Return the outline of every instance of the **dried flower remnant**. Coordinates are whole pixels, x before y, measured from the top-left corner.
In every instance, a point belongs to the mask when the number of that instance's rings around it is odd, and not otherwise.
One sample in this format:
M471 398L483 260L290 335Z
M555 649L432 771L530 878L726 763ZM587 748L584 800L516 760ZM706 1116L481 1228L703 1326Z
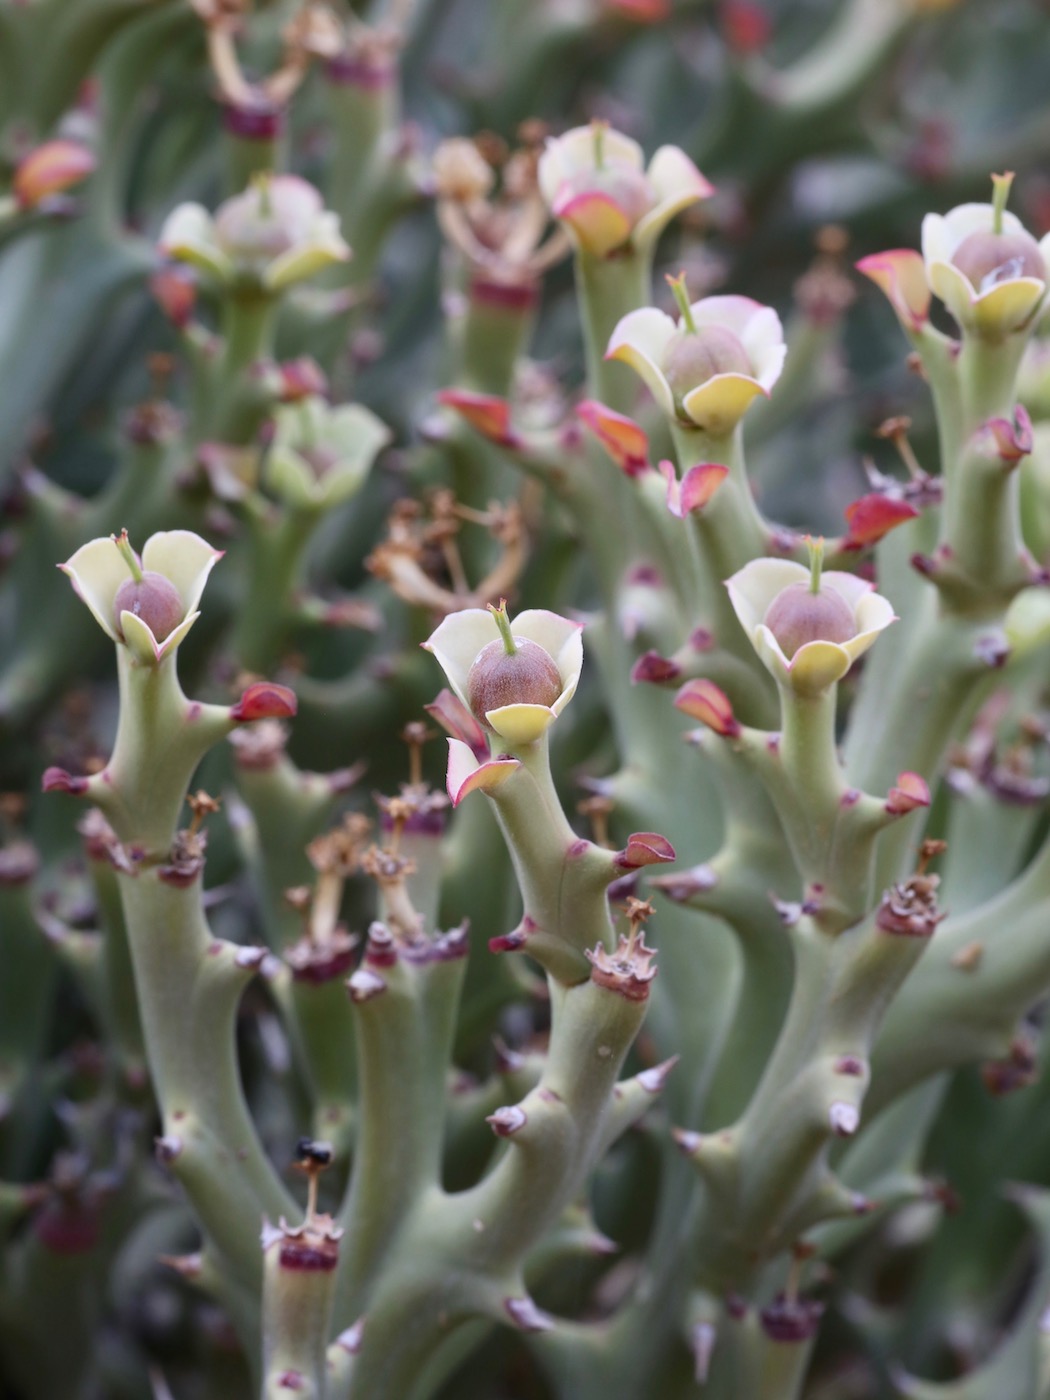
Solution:
M437 219L447 242L465 258L470 274L470 292L477 300L529 308L537 295L540 275L570 252L569 240L560 229L545 237L550 217L537 184L537 152L530 143L499 162L499 189L496 193L497 170L478 139L453 138L440 143L432 158L431 173L437 200Z
M411 499L398 502L390 514L388 538L379 544L364 561L369 571L389 584L395 593L405 601L442 615L485 605L506 594L516 583L528 560L528 540L521 509L514 503L507 505L492 504L483 512L459 503L449 491L437 491L428 498L429 520L424 517L423 507ZM474 584L468 578L458 546L458 535L464 525L481 526L496 543L499 552L489 571Z
M945 841L927 840L922 843L917 871L907 880L895 885L883 895L876 917L876 926L885 932L908 937L925 938L932 936L945 915L939 908L937 896L941 878L926 869L930 861L944 853L947 848Z
M655 951L646 945L644 927L655 911L649 902L630 897L625 907L629 925L629 934L620 937L616 950L611 954L600 945L593 950L587 950L586 955L592 966L591 977L593 982L631 1001L643 1001L648 998L652 982L656 975Z

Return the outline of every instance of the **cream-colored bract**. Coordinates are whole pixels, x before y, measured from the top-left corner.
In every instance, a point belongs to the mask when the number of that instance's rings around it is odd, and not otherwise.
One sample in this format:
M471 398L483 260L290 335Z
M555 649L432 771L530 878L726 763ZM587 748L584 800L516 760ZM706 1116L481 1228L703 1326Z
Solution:
M298 176L280 175L253 183L247 190L221 204L214 217L202 206L191 202L178 206L165 221L158 241L161 251L178 260L191 263L217 282L227 282L236 273L251 272L267 290L274 292L313 275L330 264L350 258L350 248L341 235L338 215L325 209L320 192Z
M774 601L788 586L810 582L811 569L790 560L760 559L750 562L725 582L732 604L740 622L761 660L777 681L803 694L814 695L838 681L896 618L889 600L874 591L873 585L849 573L828 570L821 574L821 585L837 593L852 610L857 630L852 638L840 643L815 640L802 645L789 661L764 619Z
M521 766L519 760L504 757L485 761L479 760L467 744L454 738L449 738L446 778L446 790L453 806L458 806L461 801L472 792L478 790L490 792L511 777Z
M1031 320L1046 292L1046 281L1032 276L1004 276L983 290L977 290L952 260L965 239L975 232L993 233L996 211L991 203L969 203L955 207L945 215L930 213L923 218L921 242L923 257L930 286L962 328L996 338L1019 329ZM1002 232L1010 234L1025 231L1021 221L1009 211L1002 211ZM1038 244L1044 262L1050 265L1050 237L1049 233Z
M708 326L727 330L737 337L751 365L752 374L718 373L685 394L681 403L688 422L718 437L732 431L756 396L768 397L782 370L786 349L781 321L774 310L743 296L727 295L703 299L691 305L690 312L698 333ZM664 359L672 340L684 325L656 308L642 308L623 317L613 331L605 357L626 362L640 375L667 417L678 417L672 391L664 372Z
M368 409L358 404L332 408L319 396L312 396L278 409L275 414L275 434L266 461L265 475L268 487L294 509L310 512L331 508L355 494L364 481L378 453L390 442L392 434L387 426Z
M158 643L149 626L133 613L123 610L119 619L123 638L118 634L114 610L117 591L131 576L128 565L113 537L101 537L85 543L60 567L69 577L77 594L85 603L101 627L115 643L126 645L142 664L156 664L176 649L199 616L198 605L211 570L223 554L190 530L157 532L147 540L140 557L141 569L160 574L173 583L183 605L184 618L163 641Z
M484 717L493 730L510 745L520 745L536 742L569 702L577 687L583 663L582 626L547 610L525 610L510 623L512 635L536 643L544 648L555 662L562 682L561 692L550 707L534 704L515 704L488 711ZM469 709L468 682L470 669L483 647L501 635L491 612L486 609L466 609L446 617L422 646L436 657L456 695Z
M549 139L538 166L539 190L552 214L567 224L578 245L598 256L605 256L628 242L638 250L650 247L675 215L713 192L713 187L683 151L673 146L659 147L646 169L642 148L634 140L606 126L598 135L594 126L583 126ZM599 176L619 173L632 177L643 176L648 195L646 211L636 216L620 205ZM588 190L587 176L595 175L594 189Z

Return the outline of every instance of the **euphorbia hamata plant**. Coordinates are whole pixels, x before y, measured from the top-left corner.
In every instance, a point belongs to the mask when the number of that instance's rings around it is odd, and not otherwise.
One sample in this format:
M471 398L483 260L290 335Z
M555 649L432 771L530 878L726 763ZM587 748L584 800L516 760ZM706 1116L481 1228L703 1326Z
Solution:
M0 1393L15 1400L496 1400L883 1400L1050 1400L1050 1208L1041 1031L1050 980L1047 700L1050 666L1049 210L1034 158L1047 122L1044 84L1026 85L1021 50L1046 51L1047 16L1019 3L1008 27L943 2L839 0L821 33L812 6L617 0L462 7L394 0L360 8L317 0L0 0L0 414L3 461L0 869ZM975 139L977 93L995 90L1009 111Z

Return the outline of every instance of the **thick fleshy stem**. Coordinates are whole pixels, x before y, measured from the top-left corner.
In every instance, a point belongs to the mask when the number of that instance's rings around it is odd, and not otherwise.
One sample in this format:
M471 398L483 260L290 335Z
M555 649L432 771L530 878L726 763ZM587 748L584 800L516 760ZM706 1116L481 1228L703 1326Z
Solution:
M0 1152L5 1174L23 1173L27 1165L26 1154L32 1143L18 1140L25 1134L16 1131L17 1117L13 1122L10 1115L31 1084L44 1049L48 1028L48 1012L53 995L57 969L54 954L41 934L33 908L31 881L37 870L38 856L26 842L0 850L0 921L4 931L0 954Z
M335 1303L336 1326L348 1326L369 1306L378 1278L385 1277L399 1237L423 1198L439 1187L446 1078L465 963L466 940L457 936L446 952L424 945L417 955L393 945L370 946L361 968L348 983L355 1019L360 1090L358 1144L349 1191L338 1215L346 1230ZM397 1173L390 1170L392 1161L400 1164Z
M174 849L178 817L192 773L203 753L238 723L235 710L189 702L179 689L173 653L154 665L139 665L127 647L118 647L121 707L114 753L104 771L84 783L84 794L103 810L124 846L121 892L148 1061L163 1120L158 1152L186 1188L223 1272L238 1289L259 1287L262 1263L255 1243L260 1213L294 1218L297 1209L267 1160L244 1100L237 1061L233 1026L242 990L261 965L265 952L216 940L208 927L202 907L201 859L181 863Z
M742 978L729 1037L723 1050L705 1107L705 1120L716 1125L731 1120L741 1112L760 1077L776 1039L788 1002L792 977L791 944L784 938L782 920L768 894L770 888L791 894L799 877L785 845L781 823L761 782L716 735L690 735L712 767L727 822L723 845L711 859L693 870L656 878L652 883L671 898L723 920L732 931L742 954Z
M825 1160L829 1144L837 1137L852 1137L859 1127L861 1106L869 1078L868 1059L888 1004L928 944L932 923L920 937L888 932L874 918L833 940L804 915L790 931L797 965L789 1013L762 1080L742 1118L733 1128L710 1135L680 1134L680 1144L706 1181L697 1237L704 1245L698 1263L698 1283L717 1292L748 1283L761 1260L771 1258L819 1220L855 1211L857 1200L831 1179Z
M449 1197L436 1188L420 1202L399 1240L364 1320L360 1349L350 1371L353 1400L376 1400L394 1394L408 1394L437 1345L471 1316L487 1317L528 1331L551 1325L523 1290L519 1264L525 1252L559 1217L567 1202L573 1199L595 1160L614 1087L625 1055L645 1013L645 1004L593 983L566 989L551 981L553 1032L542 1082L502 1120L511 1142L505 1154L477 1187Z
M916 1084L939 1071L1006 1054L1019 1022L1050 980L1050 942L1046 934L1045 905L1050 893L1050 842L1046 841L1024 872L1004 890L974 910L946 920L934 940L929 956L892 1008L874 1060L872 1111L877 1111Z
M295 594L307 545L319 522L320 513L282 509L258 496L247 502L248 528L248 550L246 594L252 602L238 609L232 645L239 662L250 671L265 673L278 662L294 616Z
M155 868L122 877L122 892L149 1065L164 1124L158 1152L187 1190L206 1235L239 1284L258 1287L261 1263L256 1242L260 1215L297 1217L296 1205L280 1184L263 1151L243 1097L236 1057L233 1023L242 992L261 962L262 952L214 940L201 911L199 880L184 889L165 882Z
M637 379L628 367L606 359L606 351L613 331L623 316L648 304L651 290L652 253L630 250L614 257L599 257L580 249L575 262L577 289L584 332L588 397L596 399L615 411L629 413L637 395Z
M911 807L901 809L848 786L835 745L836 685L815 694L800 694L786 684L781 687L782 729L779 737L744 728L726 738L727 745L744 759L763 782L779 817L803 887L804 907L829 934L841 931L861 917L870 906L878 838Z
M119 646L117 653L120 694L120 715L113 753L104 771L90 779L85 795L102 810L121 840L156 857L169 851L190 779L203 754L236 726L228 708L188 701L179 686L173 656L167 656L157 665L140 665L127 647Z
M262 1302L263 1370L262 1400L283 1400L291 1392L315 1400L323 1400L327 1392L327 1348L341 1233L329 1216L317 1214L317 1177L332 1160L331 1148L327 1143L303 1138L298 1145L296 1166L309 1177L309 1191L305 1220L295 1229L282 1222L276 1228L267 1221L262 1234L264 1269Z
M577 837L568 824L557 797L550 772L548 740L545 734L537 742L512 751L522 765L519 771L493 791L491 797L511 855L525 907L518 941L503 946L518 947L538 960L554 976L568 985L586 980L590 972L583 952L588 947L608 945L611 929L606 889L618 875L613 854Z

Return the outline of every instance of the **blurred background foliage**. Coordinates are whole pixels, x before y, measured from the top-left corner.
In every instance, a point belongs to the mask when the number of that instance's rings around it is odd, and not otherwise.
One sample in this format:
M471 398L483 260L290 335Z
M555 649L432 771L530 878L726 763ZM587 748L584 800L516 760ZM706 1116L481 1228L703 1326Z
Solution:
M457 371L447 263L430 196L429 157L442 137L489 132L489 149L516 142L523 122L542 121L553 134L598 116L652 149L667 141L685 148L718 191L675 223L660 246L659 272L687 271L693 295L730 289L775 306L790 329L793 358L777 395L748 421L750 469L768 515L810 530L836 532L844 505L864 490L864 458L896 471L894 446L874 431L891 413L913 419L911 442L922 464L935 468L935 438L925 388L905 365L899 328L876 291L851 273L850 262L877 249L916 246L923 213L986 197L990 170L1016 170L1014 208L1037 237L1050 229L1050 9L1044 0L670 0L420 0L359 8L362 21L404 25L395 131L411 176L374 247L367 223L344 230L359 254L348 271L355 304L334 338L316 340L317 310L306 291L281 320L277 355L318 354L337 400L365 403L391 426L396 440L359 497L326 518L310 550L310 573L375 609L375 630L306 632L279 650L287 674L303 676L290 754L302 768L326 771L368 755L368 787L387 789L406 773L398 731L434 693L435 677L406 645L426 635L426 617L395 600L364 566L394 500L440 478L431 441L436 394ZM109 650L94 639L27 691L18 664L27 631L62 648L51 618L69 587L55 573L58 509L41 525L31 505L56 488L95 499L113 482L135 406L163 398L187 413L192 390L181 339L151 293L161 222L181 200L213 207L244 184L243 148L224 128L200 18L185 0L0 0L0 185L34 144L62 134L96 151L96 173L28 228L0 230L0 448L5 513L0 534L0 772L11 848L27 838L45 857L32 897L18 880L0 890L6 945L55 909L74 931L99 917L68 813L33 797L43 766L105 752L114 722ZM232 1397L244 1393L241 1363L225 1319L154 1261L193 1246L193 1230L171 1187L142 1157L145 1093L108 1093L98 1019L67 959L34 971L31 1092L5 1101L0 1128L0 1221L10 1236L0 1299L0 1396L98 1399ZM869 1400L893 1394L892 1366L946 1378L985 1355L1021 1308L1036 1259L1016 1204L1001 1195L1000 1161L1027 1182L1050 1186L1050 1141L1043 1117L1050 1086L1038 1050L1023 1093L993 1098L977 1070L963 1071L910 1109L933 1123L921 1171L949 1183L895 1215L837 1262L842 1305L828 1317L808 1400ZM582 382L583 349L569 265L547 275L531 348L535 413L550 415ZM291 105L282 164L330 191L356 139L315 68ZM485 1400L546 1394L524 1345L500 1335L485 1343L443 1394ZM227 685L232 664L215 642L230 615L253 604L220 569L202 622L184 649L190 683ZM522 582L523 603L589 602L593 587L558 529ZM242 1015L244 1063L262 1123L271 1110L266 1081L288 1073L272 1011L260 997ZM251 905L220 895L243 875L227 817L215 821L208 868L217 925L226 936L252 940ZM271 71L292 3L256 4L239 46L246 73ZM562 753L564 773L602 750L599 698L586 687L591 716ZM646 1168L647 1142L635 1141L598 1176L597 1201ZM82 1213L86 1248L49 1249L47 1221ZM562 1274L557 1304L589 1294L595 1265ZM0 1004L12 1018L28 991L0 961ZM237 528L219 500L198 515L216 538ZM617 1216L627 1240L644 1238L646 1220ZM180 440L181 470L191 475L196 444ZM35 10L47 21L25 41L19 30ZM426 756L429 777L441 781L437 745ZM223 759L203 779L224 786ZM502 863L489 834L484 859Z

